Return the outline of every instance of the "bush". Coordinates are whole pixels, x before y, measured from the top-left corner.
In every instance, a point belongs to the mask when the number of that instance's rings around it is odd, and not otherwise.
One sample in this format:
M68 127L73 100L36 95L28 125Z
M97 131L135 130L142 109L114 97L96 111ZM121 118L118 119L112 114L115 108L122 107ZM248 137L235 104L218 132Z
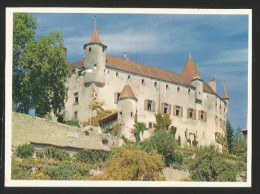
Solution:
M137 143L138 142L140 141L140 133L144 134L143 133L146 129L147 131L147 129L144 123L137 123L135 124L134 135Z
M192 180L197 181L236 181L236 169L235 165L229 162L218 153L216 149L212 146L210 146L210 147L198 149L195 159L192 162L189 168Z
M174 159L174 150L177 145L175 141L175 138L169 133L163 130L160 130L154 134L148 141L150 141L150 143L146 143L146 145L152 146L152 148L158 151L158 153L162 155L164 159L166 165L169 166L173 163ZM147 149L149 149L149 147L144 148Z
M168 129L172 122L170 118L170 115L169 114L161 113L157 113L159 114L155 114L156 120L156 124L154 126L157 131L160 130L168 130Z
M139 150L129 149L123 148L119 148L114 153L113 157L109 163L108 166L103 174L96 176L91 179L96 180L143 180L147 181L158 180L165 180L161 172L163 168L164 164L160 155L154 152L149 153Z
M106 145L107 143L108 145L109 140L108 139L103 137L102 139L102 143Z
M93 164L99 162L103 162L107 160L110 157L111 153L110 151L96 150L82 150L78 152L75 155L76 160L79 161L87 163L89 163Z
M44 153L45 157L50 158L61 161L63 160L67 160L71 158L70 157L69 153L65 151L55 147L51 146L52 147L48 147L44 149Z
M69 164L64 164L57 166L46 166L44 167L42 172L46 175L50 177L50 179L55 180L79 180L86 179L87 176L89 176L89 167L85 165L85 166L80 165L76 163L67 163Z
M80 122L76 120L69 120L64 122L66 123L64 124L72 126L80 127Z
M34 152L34 148L33 145L29 144L22 144L24 145L19 145L16 150L16 156L20 158L27 158L32 157Z
M89 135L89 131L85 130L87 131L84 131L85 135L88 136Z
M232 151L231 153L235 154L237 156L242 156L242 157L247 155L247 143L246 139L237 139L239 140L234 140L232 144Z

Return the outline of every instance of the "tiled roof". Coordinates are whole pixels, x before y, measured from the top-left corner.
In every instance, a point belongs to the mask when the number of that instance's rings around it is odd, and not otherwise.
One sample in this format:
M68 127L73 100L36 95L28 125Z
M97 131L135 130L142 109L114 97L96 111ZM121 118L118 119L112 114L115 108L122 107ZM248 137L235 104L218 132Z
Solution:
M182 73L181 71L181 75L187 79L191 80L191 79L195 78L198 74L198 70L197 67L194 62L191 56L190 56L187 61L184 67Z
M119 112L113 112L109 114L108 114L99 120L98 122L104 122L109 120L113 120L117 119L117 113Z
M197 68L194 62L192 63L195 65L196 71L194 76L190 78L188 78L184 75L173 72L159 68L147 65L129 60L109 55L107 55L107 60L106 67L116 69L122 71L127 72L152 78L165 81L182 85L194 88L194 87L191 83L191 79L195 77L197 74ZM82 68L84 65L84 61L78 61L78 62L71 64L72 71L73 70L77 68ZM203 91L214 94L216 94L214 91L208 84L204 83L203 87ZM187 62L190 63L192 59L189 58Z
M92 33L91 39L89 43L97 43L101 44L101 43L98 32L96 28L95 27Z
M129 85L125 85L118 99L119 100L130 98L136 100L138 99L136 98L133 91Z

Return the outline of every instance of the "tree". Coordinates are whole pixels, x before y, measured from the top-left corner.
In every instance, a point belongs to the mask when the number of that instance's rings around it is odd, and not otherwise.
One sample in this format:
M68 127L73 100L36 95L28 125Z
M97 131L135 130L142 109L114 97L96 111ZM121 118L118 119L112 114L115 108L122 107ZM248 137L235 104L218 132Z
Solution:
M108 166L103 174L92 177L92 180L133 180L146 181L161 180L165 180L161 172L163 168L164 164L160 155L154 152L149 153L136 149L128 149L124 148L118 148L113 157L109 163Z
M197 181L236 181L236 175L237 173L235 165L231 162L229 162L219 154L217 150L212 146L209 147L201 148L197 151L196 156L192 162L189 168L192 180Z
M232 126L229 120L228 120L226 124L226 134L227 142L228 150L231 154L232 150L233 139L234 137L233 138L234 128L233 130Z
M144 123L137 123L135 124L134 135L135 137L137 142L141 141L140 140L140 133L144 134L143 133L146 129L147 131L147 129Z
M157 113L159 114L155 114L156 120L155 129L158 130L162 129L163 130L168 130L170 125L171 125L172 121L171 122L170 116L169 114L161 113Z
M36 20L29 14L25 13L16 13L14 14L13 37L13 85L12 89L14 106L16 106L18 112L28 113L31 106L31 102L29 93L28 82L26 76L28 69L24 67L21 63L24 58L24 52L27 44L28 44L33 40L37 26Z
M36 27L36 23L32 16L28 14L22 14L18 13L15 14L14 29L18 29L14 31L14 68L13 72L14 80L13 91L14 99L13 97L14 103L18 105L18 112L28 113L30 109L35 108L35 115L42 117L52 111L56 114L60 112L64 106L64 102L67 95L67 90L65 86L65 83L70 75L70 69L69 64L66 58L66 53L62 44L62 34L57 32L50 33L49 37L42 37L38 40L34 40L34 36ZM20 26L23 26L23 30L28 33L19 33Z

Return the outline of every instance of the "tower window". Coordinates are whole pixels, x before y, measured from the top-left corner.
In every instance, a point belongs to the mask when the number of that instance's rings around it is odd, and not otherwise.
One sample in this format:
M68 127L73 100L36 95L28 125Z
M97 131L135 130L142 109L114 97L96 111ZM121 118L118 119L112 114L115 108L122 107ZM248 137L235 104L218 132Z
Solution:
M128 75L128 79L130 79L130 75Z
M196 113L194 109L190 108L188 108L187 111L187 118L196 119L196 117L195 113Z
M148 104L147 108L150 112L152 109L152 101L150 100L148 100Z
M142 79L142 86L144 83L144 79Z
M116 77L118 77L118 72L116 72Z
M91 46L89 49L89 52L91 52Z
M190 89L188 89L188 95L190 93Z
M74 104L78 104L79 102L78 92L74 93Z
M120 112L119 113L122 117L122 112Z
M149 129L153 128L153 124L154 123L150 122L149 121L148 126Z
M131 112L131 117L133 117L133 112Z
M166 84L166 91L168 88L168 84Z
M202 111L199 111L200 116L199 114L200 118L200 120L205 121L207 121L207 116L206 112Z
M114 96L114 103L117 104L118 103L118 99L120 95L120 93L115 93Z
M155 82L154 85L155 88L157 86L157 82Z
M177 92L181 91L180 90L179 86L178 88L177 86Z

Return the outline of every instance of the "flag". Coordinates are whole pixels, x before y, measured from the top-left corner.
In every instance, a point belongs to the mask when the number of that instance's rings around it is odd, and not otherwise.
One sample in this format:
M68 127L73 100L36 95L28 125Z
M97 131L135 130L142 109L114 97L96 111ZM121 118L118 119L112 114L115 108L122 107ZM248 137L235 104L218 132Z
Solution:
M96 100L97 98L97 93L94 87L93 90L93 99Z

